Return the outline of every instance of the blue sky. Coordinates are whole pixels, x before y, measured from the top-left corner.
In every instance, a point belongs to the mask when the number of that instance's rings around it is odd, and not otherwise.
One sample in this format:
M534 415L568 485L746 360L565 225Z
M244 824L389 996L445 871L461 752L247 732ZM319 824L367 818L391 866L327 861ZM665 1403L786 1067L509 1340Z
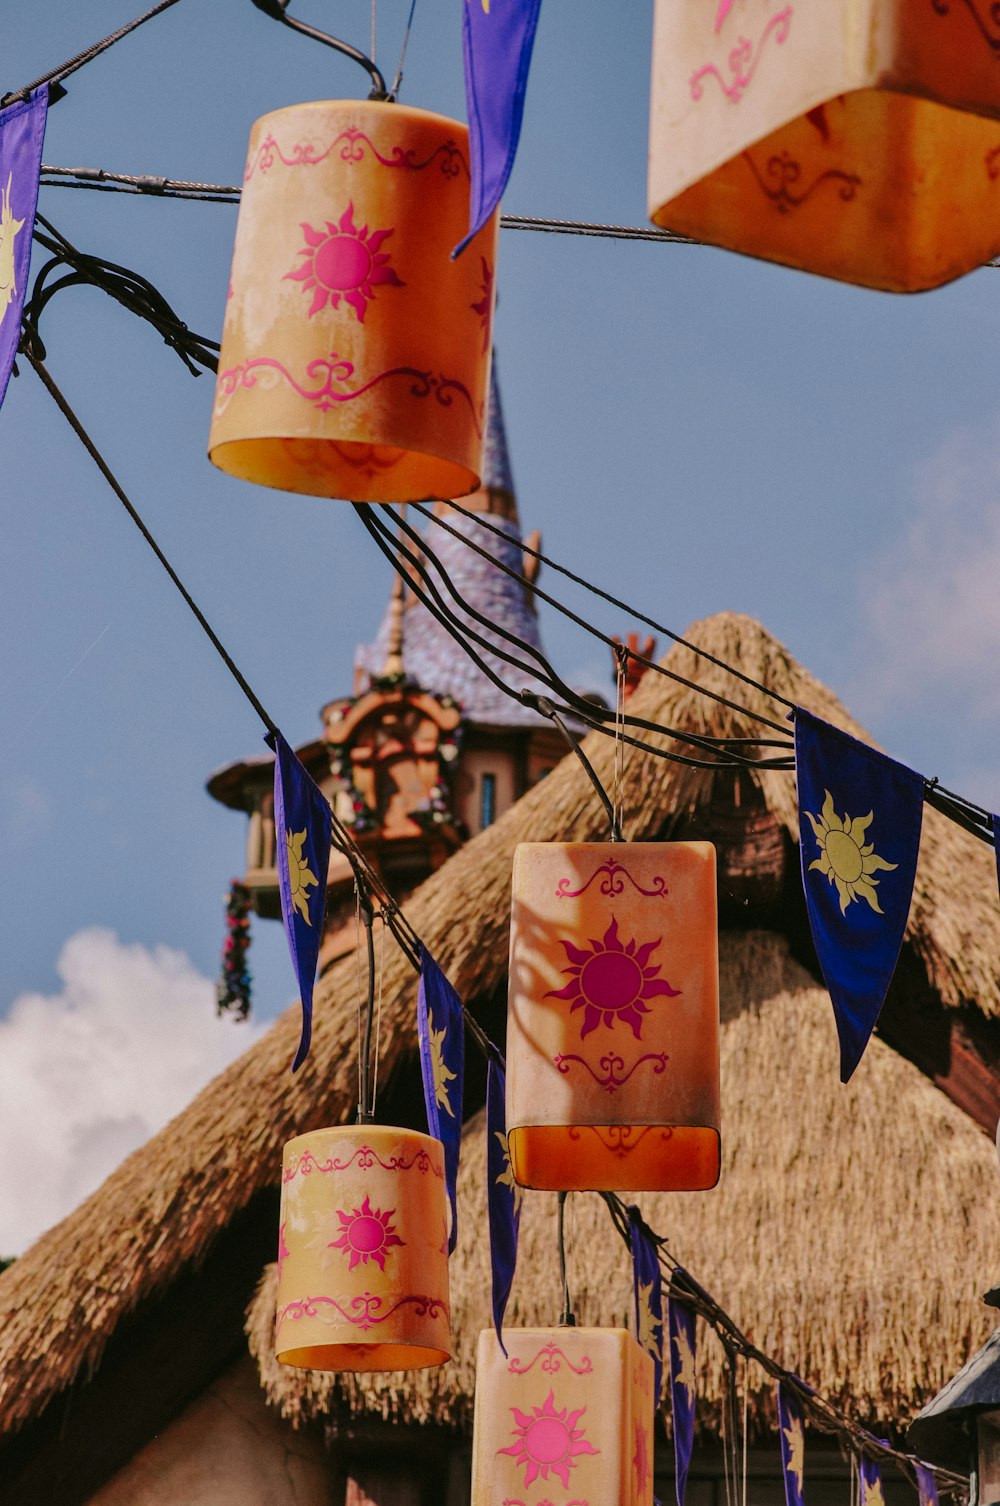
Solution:
M754 614L837 693L893 754L986 804L998 803L1000 481L1000 273L985 269L945 290L908 299L868 293L705 249L504 232L495 343L524 527L541 527L549 552L677 629L724 607ZM195 975L214 978L223 931L223 892L243 863L244 823L203 793L211 769L262 748L257 720L30 370L11 385L0 419L0 724L5 754L0 770L0 1034L33 1008L40 1042L86 1011L81 933L114 932L121 952L121 1018L170 1006L183 953ZM260 696L294 742L316 734L320 704L348 688L354 643L372 635L389 587L385 566L348 506L260 490L218 474L205 459L212 378L193 379L147 327L89 288L60 294L43 323L50 368ZM361 70L266 19L248 0L185 0L81 72L49 117L45 162L231 183L239 180L251 120L283 103L367 93ZM651 0L545 0L519 157L504 207L514 213L643 225ZM149 276L193 328L214 335L221 325L236 209L45 188L40 208L77 244ZM126 0L35 0L4 33L0 90L17 87L131 17ZM402 100L464 118L459 0L418 0ZM251 956L262 1020L295 996L281 929L258 923ZM551 657L570 680L606 676L601 646L546 614L542 628ZM367 47L372 14L368 0L294 2L293 12ZM378 61L392 74L409 0L378 0ZM137 1000L132 947L166 962ZM602 610L594 620L617 632L634 625Z

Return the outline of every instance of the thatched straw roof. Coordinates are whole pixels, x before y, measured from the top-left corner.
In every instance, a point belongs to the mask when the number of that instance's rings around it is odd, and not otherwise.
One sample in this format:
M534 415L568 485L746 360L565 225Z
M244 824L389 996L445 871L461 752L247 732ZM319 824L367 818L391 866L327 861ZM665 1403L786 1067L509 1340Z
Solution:
M723 1172L713 1193L647 1195L637 1199L652 1226L669 1236L671 1251L768 1352L881 1429L895 1429L940 1388L993 1328L996 1314L979 1297L996 1268L996 1160L991 1142L910 1063L876 1039L848 1087L838 1082L836 1034L828 999L773 932L727 932L721 939ZM339 1408L416 1421L471 1422L477 1333L489 1325L489 1254L483 1235L485 1132L481 1113L466 1131L460 1174L460 1239L451 1267L454 1361L436 1370L345 1378L283 1367L274 1358L275 1267L269 1267L249 1313L247 1331L269 1400L293 1423ZM631 1299L627 1253L597 1195L580 1193L568 1201L570 1283L581 1323L625 1325ZM518 1274L507 1319L512 1326L553 1326L561 1309L555 1194L525 1193ZM702 1424L718 1428L725 1395L721 1345L706 1337L699 1344L699 1416ZM773 1382L755 1366L750 1373L750 1404L758 1420L771 1417Z
M346 957L316 987L316 1022L310 1058L293 1080L288 1070L298 1036L296 1011L289 1011L246 1054L209 1085L173 1123L125 1161L103 1186L0 1277L0 1474L3 1439L35 1419L76 1380L93 1374L123 1321L167 1293L213 1251L237 1217L273 1194L282 1144L291 1135L352 1117L355 1074L355 962ZM502 985L507 955L508 893L513 849L520 840L604 839L606 818L576 760L569 758L495 825L465 846L421 887L406 908L412 922L470 1006L479 1007ZM970 1009L989 1029L1000 1010L995 960L1000 952L1000 913L990 852L927 809L922 858L903 960L928 996L949 1010ZM857 731L833 696L792 661L786 651L750 619L724 614L691 628L691 635L717 655L821 715ZM633 754L626 778L627 832L634 839L658 837L719 794L721 776ZM973 1214L956 1199L962 1167L980 1154L965 1125L932 1095L912 1113L914 1139L924 1133L924 1120L942 1125L934 1145L954 1158L941 1173L938 1232L923 1243L908 1230L905 1252L924 1275L943 1270L947 1287L949 1230L970 1242L965 1223ZM632 703L637 713L696 731L744 735L754 730L744 718L659 675L647 674ZM831 1140L844 1133L845 1109L858 1089L834 1092L836 1052L822 1064L811 1050L782 1061L785 1094L777 1106L775 1125L807 1110L828 1089ZM388 952L385 964L382 1081L414 1057L415 981L401 955ZM757 1250L749 1204L733 1209L732 1229L718 1228L713 1246L678 1239L677 1248L740 1317L743 1294L722 1273L726 1242L740 1238L747 1257ZM774 705L684 648L674 648L665 661L674 671L774 715ZM791 840L797 824L791 775L765 772L751 777L779 829ZM891 1200L884 1146L875 1135L856 1144L879 1177L876 1197ZM612 742L592 736L585 746L602 780L612 780ZM860 1084L897 1069L890 1056L875 1052ZM775 1306L787 1322L808 1321L809 1306L797 1300ZM842 1206L817 1199L810 1214L821 1229ZM783 1268L781 1250L760 1248L758 1269ZM840 1326L850 1343L865 1315L858 1310ZM793 1265L802 1294L813 1291L809 1267ZM683 1203L685 1219L710 1218L711 1198L700 1213ZM886 1399L907 1382L901 1373L884 1393ZM893 1087L891 1099L898 1113L902 1088ZM820 1017L822 998L810 995Z

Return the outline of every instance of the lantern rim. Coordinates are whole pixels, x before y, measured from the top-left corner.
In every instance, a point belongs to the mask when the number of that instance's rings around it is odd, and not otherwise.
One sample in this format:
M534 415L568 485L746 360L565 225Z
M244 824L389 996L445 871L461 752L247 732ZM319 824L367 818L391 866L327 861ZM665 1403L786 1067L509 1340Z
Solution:
M508 1148L512 1173L518 1186L531 1190L552 1191L635 1192L663 1190L678 1192L708 1191L717 1186L721 1175L721 1130L715 1125L642 1124L610 1122L603 1124L519 1124L508 1131ZM579 1139L590 1129L600 1140L600 1131L638 1131L637 1145L627 1154L613 1145L605 1146L602 1156L589 1144L585 1177L573 1177L571 1168L579 1162ZM655 1137L657 1132L666 1133L672 1154L655 1144L645 1148L641 1143L647 1132ZM664 1186L663 1174L670 1173L670 1182ZM681 1174L690 1165L689 1175Z
M283 1143L286 1154L292 1147L309 1146L322 1142L330 1137L339 1138L405 1136L409 1142L422 1142L422 1146L430 1155L440 1156L443 1168L443 1145L437 1138L422 1131L402 1126L380 1123L353 1123L321 1127L300 1133Z
M453 117L421 107L388 100L357 100L349 98L335 98L303 101L279 107L256 118L254 125L275 120L298 111L313 109L349 109L371 114L379 113L389 109L401 116L417 117L429 123L439 123L461 132L463 136L468 137L468 125Z
M416 502L433 501L446 494L450 499L466 496L478 489L481 478L477 472L430 449L398 451L398 447L378 446L364 440L328 439L278 433L223 440L208 449L208 459L221 472L237 480L284 492L290 496L314 496L328 500L350 502ZM297 486L293 489L278 479L269 479L261 473L260 461L296 439L312 445L329 446L331 452L340 454L355 447L360 450L396 449L400 456L393 469L396 485L381 481L377 468L366 484L360 481L348 491L331 491L332 482L324 486L320 477L313 486L301 471L296 473ZM417 479L405 499L399 495L399 467L411 466L419 474L425 463L435 463L440 483L429 489Z
M359 1343L323 1344L306 1345L275 1351L276 1361L291 1368L315 1369L334 1373L345 1372L400 1371L430 1369L446 1363L453 1357L450 1349L397 1339L390 1343L379 1342L368 1345Z

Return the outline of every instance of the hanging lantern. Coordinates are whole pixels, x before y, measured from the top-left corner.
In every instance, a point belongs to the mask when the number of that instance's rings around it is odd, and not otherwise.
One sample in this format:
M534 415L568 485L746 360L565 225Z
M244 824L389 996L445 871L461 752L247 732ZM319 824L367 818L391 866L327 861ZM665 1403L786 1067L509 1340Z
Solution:
M1000 9L982 0L827 0L809 5L778 0L701 0L696 5L656 0L650 125L649 214L656 224L714 244L864 286L902 292L932 288L962 275L1000 252Z
M481 1333L478 1348L473 1451L472 1506L499 1506L503 1503L550 1500L653 1506L653 1360L625 1330L560 1327L552 1329L504 1329L505 1354L492 1330Z
M264 116L253 125L244 179L209 443L210 459L233 476L286 490L361 501L403 501L462 495L479 486L489 374L498 215L494 215L462 257L452 262L449 252L467 231L469 194L468 131L446 117L383 102L334 101L299 104Z
M315 1369L360 1371L422 1368L442 1363L450 1356L447 1247L448 1225L443 1149L439 1140L407 1129L366 1125L315 1130L290 1141L284 1146L279 1240L276 1353L281 1363Z
M704 842L620 844L522 844L514 854L507 1043L507 1128L511 1169L518 1184L543 1189L692 1190L714 1187L719 1175L719 1029L715 848Z

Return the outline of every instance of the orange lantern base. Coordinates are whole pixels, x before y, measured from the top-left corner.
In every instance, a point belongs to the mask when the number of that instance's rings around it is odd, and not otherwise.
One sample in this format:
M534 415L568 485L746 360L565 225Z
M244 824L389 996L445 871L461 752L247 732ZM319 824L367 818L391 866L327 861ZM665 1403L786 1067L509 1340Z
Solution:
M514 856L507 1045L507 1147L514 1179L523 1186L552 1190L698 1190L715 1186L720 1170L718 991L715 849L705 842L629 844L522 844Z
M656 224L704 241L852 283L899 292L926 290L965 274L1000 252L1000 23L977 15L977 5L931 3L918 7L909 0L824 0L823 5L791 5L782 0L738 0L691 7L658 0L655 27L649 163L649 214Z
M442 1145L436 1138L404 1129L367 1125L316 1130L289 1141L283 1149L275 1355L284 1364L333 1371L417 1369L442 1363L450 1357L448 1285L448 1217Z
M220 357L209 447L212 462L235 477L290 491L360 501L397 502L464 495L479 485L491 357L498 215L494 215L462 257L452 262L449 251L467 232L469 193L468 131L447 117L384 102L322 101L286 107L256 121L251 131Z
M653 1506L653 1360L625 1330L561 1328L504 1330L505 1356L492 1329L479 1335L473 1453L472 1506L511 1506L515 1503L570 1500L604 1506Z

